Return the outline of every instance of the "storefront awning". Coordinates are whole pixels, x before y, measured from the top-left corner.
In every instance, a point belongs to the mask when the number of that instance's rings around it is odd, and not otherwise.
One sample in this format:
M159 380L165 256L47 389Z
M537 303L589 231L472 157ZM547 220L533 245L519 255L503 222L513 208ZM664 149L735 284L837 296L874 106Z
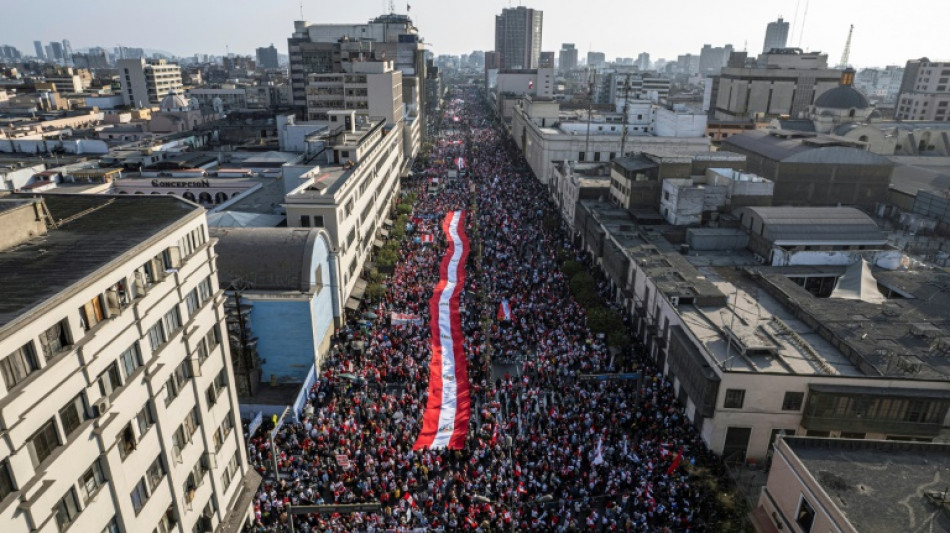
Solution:
M391 226L393 225L393 221L390 219L388 218L383 221L383 224L387 226Z
M384 244L383 240L377 239L373 242L374 247L381 248Z
M358 300L362 299L368 282L361 278L355 282L354 287L352 291L350 296Z
M388 237L389 235L389 231L385 229L380 229L380 234L385 237Z
M353 298L348 298L345 304L346 309L348 309L352 311L358 311L359 307L359 301Z

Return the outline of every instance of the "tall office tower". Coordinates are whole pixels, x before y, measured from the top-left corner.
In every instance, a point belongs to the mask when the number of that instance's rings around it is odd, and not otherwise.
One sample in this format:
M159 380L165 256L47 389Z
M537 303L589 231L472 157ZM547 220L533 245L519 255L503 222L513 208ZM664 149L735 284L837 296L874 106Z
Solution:
M549 68L553 69L555 66L555 54L552 50L548 52L541 52L539 58L539 68Z
M606 66L606 57L605 53L601 52L594 52L592 51L587 53L587 66L590 68L602 68Z
M46 58L43 45L41 41L34 41L34 47L37 58L42 59Z
M576 68L578 64L578 51L573 43L564 43L559 53L559 57L558 66L560 70L565 71Z
M639 70L644 71L649 70L651 65L650 57L649 53L643 52L638 55L636 62L636 64Z
M73 52L71 46L70 41L65 38L62 42L63 56L64 63L68 66L72 66L72 58Z
M495 39L495 50L498 55L501 69L534 69L539 68L542 37L542 29L543 15L542 11L520 7L503 9L502 14L496 16Z
M247 462L225 324L224 298L216 274L214 241L209 239L204 208L174 197L53 194L38 198L31 195L12 195L0 200L0 226L5 230L0 249L0 269L17 274L0 278L0 400L5 442L0 453L0 493L4 533L66 532L238 531L250 516L252 499L261 478Z
M49 59L62 62L64 58L63 44L59 42L53 41L49 43L52 50L52 57Z
M789 30L789 23L784 21L780 16L777 21L768 23L764 40L763 53L767 53L774 48L786 48Z
M269 47L260 47L256 49L257 62L259 67L267 69L275 69L279 68L278 52L272 43Z

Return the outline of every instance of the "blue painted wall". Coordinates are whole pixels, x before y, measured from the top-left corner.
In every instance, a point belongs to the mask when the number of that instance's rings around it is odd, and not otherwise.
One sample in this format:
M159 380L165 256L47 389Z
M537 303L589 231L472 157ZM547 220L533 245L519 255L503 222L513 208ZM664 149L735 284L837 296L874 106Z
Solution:
M304 381L314 361L314 341L309 302L305 300L291 300L252 300L252 307L250 319L253 332L258 338L258 354L265 361L262 367L262 381L269 382L271 375L276 375L278 382L289 383L300 383Z
M265 361L262 367L262 380L269 383L271 375L275 375L279 383L304 383L315 361L318 349L332 333L333 315L333 287L337 285L329 261L329 247L321 234L315 241L309 269L309 285L315 294L300 293L300 298L258 299L251 296L245 298L252 304L250 319L253 334L258 337L258 354ZM322 277L322 287L317 287L316 272L319 264Z

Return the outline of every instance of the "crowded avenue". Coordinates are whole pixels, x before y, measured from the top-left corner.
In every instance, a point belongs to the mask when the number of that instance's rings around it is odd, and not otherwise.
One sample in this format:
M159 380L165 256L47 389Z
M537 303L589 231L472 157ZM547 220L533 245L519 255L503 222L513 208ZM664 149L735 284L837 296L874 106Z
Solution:
M489 531L617 531L656 532L721 531L715 496L699 488L694 471L722 469L684 415L670 384L634 344L625 349L608 348L605 339L587 329L585 309L574 300L561 265L566 260L586 262L561 229L543 186L534 178L475 87L456 87L449 92L429 153L421 155L401 193L415 200L397 265L385 282L386 292L381 301L364 301L359 319L338 331L304 410L278 428L272 445L265 426L249 437L249 459L265 478L254 501L256 524L248 531L359 532ZM324 506L319 513L297 514L293 507Z

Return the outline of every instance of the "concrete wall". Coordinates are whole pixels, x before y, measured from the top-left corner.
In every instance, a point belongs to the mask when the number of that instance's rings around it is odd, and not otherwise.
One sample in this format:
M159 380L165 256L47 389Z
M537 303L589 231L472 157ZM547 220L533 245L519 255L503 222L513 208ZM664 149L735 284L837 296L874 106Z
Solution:
M266 382L274 375L279 383L296 383L303 382L309 369L314 363L314 339L310 305L307 300L261 300L246 298L253 303L250 318L254 335L258 337L258 354L265 361L262 365L262 379Z
M898 268L901 264L904 256L900 250L826 251L793 251L778 247L774 247L772 255L772 266L830 265L851 265L864 258L870 263L883 268L891 270Z
M715 229L705 230L701 228L692 228L687 230L686 235L686 241L692 249L699 251L716 250L741 250L748 246L749 237L746 232L738 229L732 230Z

